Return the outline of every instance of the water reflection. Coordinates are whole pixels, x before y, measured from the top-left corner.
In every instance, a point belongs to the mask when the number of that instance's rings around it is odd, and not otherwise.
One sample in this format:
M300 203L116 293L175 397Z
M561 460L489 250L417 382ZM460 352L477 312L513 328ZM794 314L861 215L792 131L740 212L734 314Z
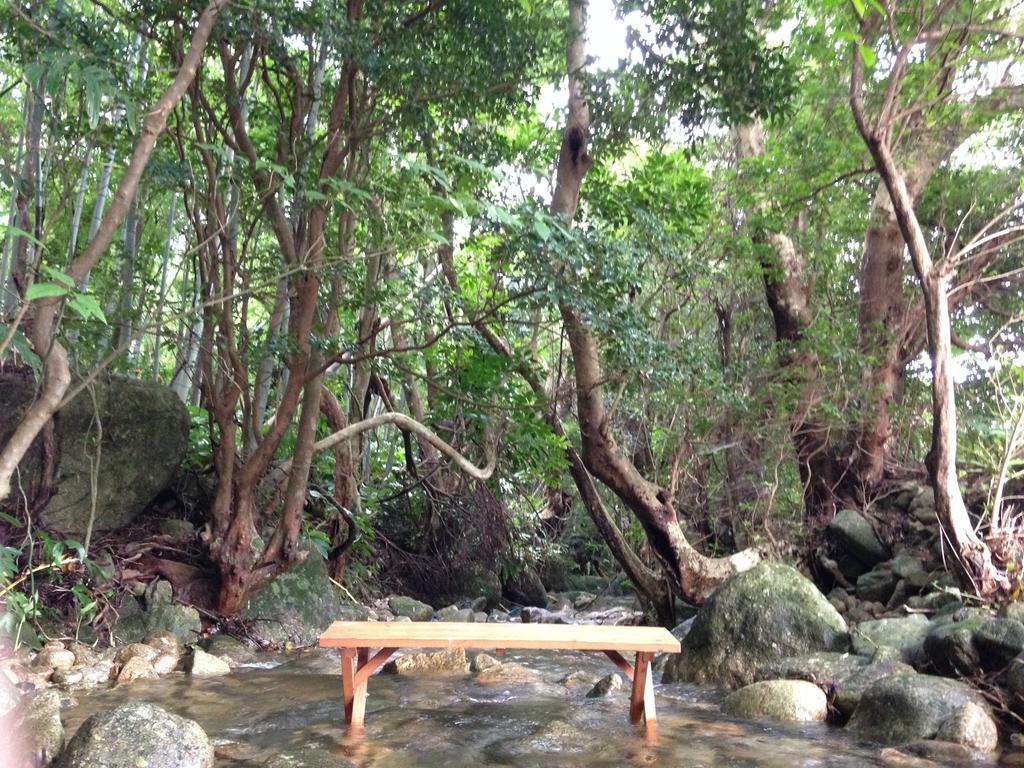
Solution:
M714 692L683 685L658 687L658 729L628 724L628 694L623 691L605 699L585 699L586 685L567 686L554 682L574 671L602 675L614 670L604 659L581 653L510 653L508 657L542 673L540 682L479 683L470 676L376 676L370 681L365 731L350 735L342 715L339 655L334 652L312 651L289 657L272 657L221 678L193 680L183 675L122 685L115 690L79 694L77 703L64 713L66 725L72 731L89 715L129 699L148 700L199 722L218 746L219 766L258 766L280 752L298 755L306 766L338 768L347 760L362 768L509 766L559 768L614 766L664 766L674 768L841 768L880 765L877 748L857 744L837 729L820 724L795 727L747 723L722 718Z

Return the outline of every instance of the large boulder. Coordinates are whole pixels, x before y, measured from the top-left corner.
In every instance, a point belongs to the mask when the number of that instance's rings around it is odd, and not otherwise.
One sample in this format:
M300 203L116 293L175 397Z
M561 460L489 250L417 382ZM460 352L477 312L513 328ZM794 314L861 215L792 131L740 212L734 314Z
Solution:
M31 754L37 765L47 765L59 754L65 743L65 736L60 714L60 695L56 690L50 689L38 693L33 697L28 707L24 728Z
M255 635L267 642L280 644L313 645L332 622L341 620L364 621L370 615L365 607L346 602L340 591L330 580L325 560L313 550L303 563L282 575L260 590L251 599L241 615L243 619L252 620Z
M974 704L988 714L988 708L980 694L961 682L950 679L914 673L903 673L884 677L865 690L848 726L851 731L860 737L886 744L902 744L921 739L935 738L941 726L967 704Z
M190 420L187 409L171 390L159 384L123 377L111 377L97 381L91 390L84 390L55 416L55 463L53 481L54 493L40 516L48 528L71 535L82 535L88 527L94 511L93 531L107 531L126 525L137 517L160 491L169 486L187 451ZM0 445L8 440L35 396L36 384L32 377L16 371L0 375L0 401L6 406L0 410ZM38 438L20 465L21 484L32 499L43 481L42 440ZM93 466L98 455L100 461L93 506ZM100 446L94 444L101 433Z
M122 705L112 710L94 715L84 722L56 763L55 768L168 768L212 768L214 761L214 748L203 729L195 722L172 714L155 705L144 702L134 702Z
M764 563L737 575L719 587L698 613L680 654L668 662L663 677L663 682L688 681L738 687L753 682L758 669L776 659L819 651L846 651L849 644L846 623L836 610L808 579L788 565Z
M805 722L824 721L827 716L827 699L823 690L812 683L801 680L770 680L756 683L739 689L730 694L723 702L723 711L729 715L746 719L767 719L785 722Z

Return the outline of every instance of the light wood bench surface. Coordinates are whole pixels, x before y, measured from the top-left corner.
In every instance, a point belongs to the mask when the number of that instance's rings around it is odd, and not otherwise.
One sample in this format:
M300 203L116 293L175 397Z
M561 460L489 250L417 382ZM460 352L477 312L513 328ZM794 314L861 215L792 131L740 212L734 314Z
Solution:
M496 651L501 655L507 649L599 651L605 654L632 682L630 721L636 723L644 720L649 726L657 723L650 663L657 652L679 653L680 642L664 628L573 624L559 625L547 624L429 622L335 622L321 635L320 647L342 649L342 677L346 720L356 729L363 725L368 679L400 648L458 648ZM622 654L635 653L634 664L630 663ZM381 649L371 657L370 649Z

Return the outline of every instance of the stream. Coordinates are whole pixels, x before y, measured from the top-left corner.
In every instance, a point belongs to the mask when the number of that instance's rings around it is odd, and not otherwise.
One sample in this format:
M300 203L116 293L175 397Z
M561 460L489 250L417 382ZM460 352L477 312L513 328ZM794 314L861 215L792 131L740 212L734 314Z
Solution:
M365 732L355 737L348 734L341 707L340 654L316 649L292 654L263 654L258 661L219 678L198 679L182 674L124 684L114 689L76 693L76 702L62 713L70 736L88 716L128 700L147 700L200 723L217 747L217 765L227 768L258 765L277 753L316 749L317 759L307 765L330 766L334 754L364 768L503 766L569 767L576 766L671 766L675 768L789 768L880 766L879 747L856 742L839 729L822 724L793 726L732 720L720 714L717 691L681 684L656 687L659 722L656 735L628 722L628 686L604 699L585 699L589 684L566 686L556 682L572 672L603 676L614 670L601 656L572 652L511 652L502 660L519 662L541 674L542 683L480 683L468 674L449 676L376 675L370 680Z

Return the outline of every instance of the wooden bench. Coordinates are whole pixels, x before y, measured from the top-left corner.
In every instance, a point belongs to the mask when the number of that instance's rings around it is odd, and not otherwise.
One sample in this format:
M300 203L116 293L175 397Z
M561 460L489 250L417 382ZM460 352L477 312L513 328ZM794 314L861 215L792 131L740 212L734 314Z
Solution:
M320 638L319 645L325 648L340 648L342 653L342 675L345 716L352 728L360 728L364 721L367 684L370 677L400 648L422 648L494 650L501 654L507 649L599 651L604 653L632 682L630 722L654 724L656 720L651 661L656 652L678 653L681 645L670 632L660 627L492 623L422 622L334 622ZM634 664L630 663L622 654L635 653ZM370 656L371 649L379 649L374 655Z

